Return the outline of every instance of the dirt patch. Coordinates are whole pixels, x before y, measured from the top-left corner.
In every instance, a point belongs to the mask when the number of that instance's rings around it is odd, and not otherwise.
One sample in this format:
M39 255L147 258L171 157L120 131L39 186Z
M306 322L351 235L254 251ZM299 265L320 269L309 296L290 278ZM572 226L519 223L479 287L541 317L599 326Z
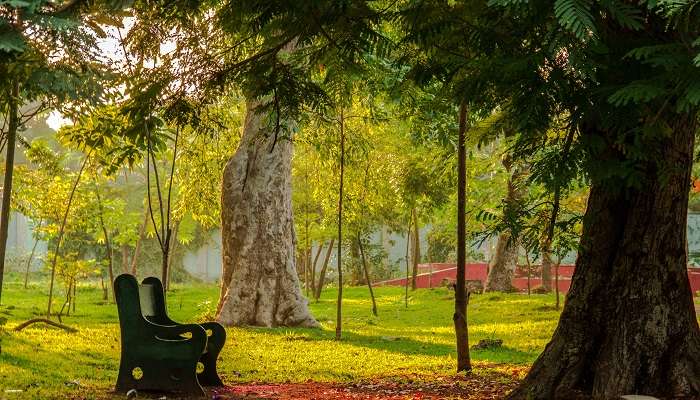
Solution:
M320 383L316 382L277 384L253 383L230 386L212 392L212 399L217 400L231 399L286 400L327 399L342 400L365 399L371 400L442 399L501 399L517 384L521 374L517 371L511 376L503 374L472 374L466 375L422 377L417 378L405 377L398 379L375 380L358 383Z

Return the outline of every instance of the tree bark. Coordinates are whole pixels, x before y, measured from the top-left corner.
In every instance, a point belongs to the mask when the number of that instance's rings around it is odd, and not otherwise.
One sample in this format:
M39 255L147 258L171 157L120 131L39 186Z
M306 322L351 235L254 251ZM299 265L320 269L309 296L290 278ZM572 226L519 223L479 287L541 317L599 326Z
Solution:
M314 257L313 262L311 268L311 278L310 276L311 282L310 281L311 286L311 295L314 295L316 290L315 291L316 283L316 271L317 263L323 248L323 243L319 242L317 251L315 256Z
M24 289L28 289L28 278L31 266L39 240L37 237L35 240L26 265L24 281ZM43 221L44 220L40 219L38 224L37 227L41 227Z
M640 174L637 186L631 187L607 181L592 183L575 270L558 326L551 341L537 360L521 385L510 395L510 399L537 399L570 398L575 390L599 398L615 398L625 394L641 394L667 398L687 397L694 398L700 395L700 335L687 273L686 242L687 207L693 152L694 135L697 130L696 115L674 115L669 121L669 134L656 134L653 156L646 160L637 161L636 169ZM626 160L624 155L610 144L605 153L597 156L601 162ZM605 132L583 132L605 138Z
M417 290L417 285L418 265L420 261L421 256L420 245L420 240L418 220L417 211L415 207L412 209L413 225L414 230L413 239L413 259L412 284L412 290Z
M342 335L342 310L343 288L343 276L342 253L342 237L343 215L344 175L345 153L344 113L341 107L339 123L340 131L340 169L339 186L338 209L338 241L337 245L338 275L338 290L336 310L336 321L335 336L336 340L340 340Z
M378 316L378 311L376 301L374 294L372 285L366 260L362 243L361 235L358 233L357 240L362 264L365 278L369 291L372 303L372 309L373 315Z
M502 232L498 237L495 253L489 265L489 272L484 290L488 292L498 291L499 292L513 292L515 289L512 283L513 276L517 263L518 245L508 232Z
M218 310L217 320L225 325L284 326L296 326L317 327L318 323L308 310L308 302L302 295L296 271L295 249L296 243L292 211L291 192L291 162L293 149L291 140L282 136L290 132L282 131L278 141L274 132L264 132L266 127L265 116L258 112L259 102L249 100L242 139L238 149L225 167L222 188L222 245L223 265L221 295Z
M95 190L96 198L98 203L99 219L102 231L105 238L105 245L106 255L108 263L108 271L113 302L116 303L116 300L114 288L114 283L113 258L113 252L110 238L106 226L104 222L103 211L102 205L101 198L97 184L95 184Z
M551 292L552 288L552 268L551 247L551 243L545 239L541 247L541 277L542 289L547 292Z
M527 292L528 296L531 295L531 263L529 257L529 252L527 248L524 248L525 252L525 256L527 269Z
M130 273L130 269L129 268L130 264L129 257L129 249L128 245L124 244L121 246L122 260L122 267L123 273ZM132 274L133 275L134 275L136 271L134 270Z
M327 268L333 248L335 238L332 238L329 244L329 246L325 255L322 267L319 273L319 277L318 281L316 285L314 297L315 301L318 302L323 288L325 283L325 279Z
M410 257L411 229L412 222L409 218L409 225L407 228L407 239L405 257L406 257L405 262L406 266L405 281L405 307L408 308L408 298L409 276Z
M554 267L555 274L554 287L555 294L556 298L555 303L555 308L558 310L560 307L560 302L559 281L559 269L561 262L561 257L558 257L557 261Z
M471 364L469 350L467 316L468 295L466 291L466 185L466 131L467 105L462 101L459 112L458 155L458 169L457 246L457 273L455 289L455 311L453 317L456 337L457 357L457 371L471 371Z
M174 223L172 230L172 238L170 243L169 250L167 273L167 282L165 285L165 289L166 291L170 290L170 286L171 282L173 265L175 258L175 253L177 248L180 222L179 220Z
M5 260L8 236L9 221L10 213L13 177L14 159L16 136L19 125L19 82L14 82L9 94L9 105L8 109L9 115L6 149L5 171L3 188L2 193L2 201L0 211L0 304L1 299L5 266Z
M494 255L490 262L488 275L485 287L485 291L511 292L516 290L512 283L513 276L517 265L519 244L517 238L513 238L510 231L504 231L499 234ZM505 157L503 164L506 169L510 174L507 185L507 192L504 200L505 206L505 214L514 209L521 200L524 193L521 187L521 180L525 173L521 168L513 167L513 162L509 157Z
M142 224L139 228L139 234L136 241L134 251L130 263L131 274L136 276L137 270L137 262L140 251L140 247L145 237L146 228L149 220L149 210L147 207L144 211L144 220ZM129 249L124 245L125 253L124 251L125 258L125 262L128 262L128 254L126 250Z

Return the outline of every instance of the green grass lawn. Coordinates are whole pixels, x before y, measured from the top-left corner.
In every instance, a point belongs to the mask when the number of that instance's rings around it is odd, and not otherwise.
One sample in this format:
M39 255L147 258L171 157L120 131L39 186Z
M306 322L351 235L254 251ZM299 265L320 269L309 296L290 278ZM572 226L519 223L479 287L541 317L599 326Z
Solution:
M421 290L409 293L409 307L404 306L403 289L391 287L377 288L379 316L373 317L366 287L345 288L344 313L344 339L340 342L335 341L335 289L326 290L319 303L311 303L311 309L322 325L323 329L291 329L232 328L228 330L228 341L221 355L220 370L226 382L343 382L379 378L399 379L403 376L450 374L455 367L454 338L452 323L453 294L445 289ZM0 398L105 398L114 386L119 360L119 330L116 306L102 301L102 292L95 285L78 287L77 313L62 320L79 331L73 334L36 324L20 332L11 329L25 320L39 316L45 311L48 291L46 282L33 282L27 290L12 276L5 284L0 315L7 319L2 336L2 351L0 355ZM473 344L484 338L498 338L504 341L502 349L471 351L477 370L498 368L500 364L530 364L542 350L553 332L558 316L552 295L486 294L472 296L469 312L470 339ZM218 297L218 287L214 285L175 286L168 296L169 311L173 319L183 322L202 320L212 313Z

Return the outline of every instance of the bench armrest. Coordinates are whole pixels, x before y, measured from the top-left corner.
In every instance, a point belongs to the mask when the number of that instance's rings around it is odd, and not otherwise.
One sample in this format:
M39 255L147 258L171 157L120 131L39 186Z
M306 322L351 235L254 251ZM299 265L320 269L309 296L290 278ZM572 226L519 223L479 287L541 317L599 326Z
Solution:
M164 325L150 323L151 327L152 327L156 338L161 341L186 341L190 340L194 343L202 343L202 351L205 347L206 349L207 337L206 331L200 325L194 324ZM181 336L186 333L191 333L192 337L190 338Z

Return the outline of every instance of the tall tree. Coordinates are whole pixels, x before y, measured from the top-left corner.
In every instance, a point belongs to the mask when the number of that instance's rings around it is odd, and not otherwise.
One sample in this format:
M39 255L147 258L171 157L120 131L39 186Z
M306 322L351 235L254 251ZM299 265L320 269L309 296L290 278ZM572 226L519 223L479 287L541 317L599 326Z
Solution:
M49 109L60 108L68 112L78 103L85 105L102 100L98 76L99 65L96 50L96 39L99 35L95 28L93 11L100 6L99 2L86 5L76 1L54 3L46 0L0 3L0 103L1 123L0 130L0 141L6 150L3 196L0 209L0 300L2 292L2 286L12 191L14 155L18 133L25 123L38 113Z
M466 174L467 170L466 163L466 140L467 118L467 106L463 101L459 110L458 153L458 190L457 225L457 274L455 290L455 310L453 318L455 327L457 351L457 371L471 371L471 364L469 350L467 316L468 294L466 288L466 187Z
M557 222L558 188L581 173L592 183L583 225L580 248L572 283L555 335L519 387L509 395L511 399L569 398L581 392L601 399L632 393L671 397L700 396L700 334L688 282L685 250L687 206L694 139L697 132L700 80L697 43L700 14L697 1L587 2L569 1L523 3L504 1L410 3L405 21L413 39L438 63L420 62L419 70L430 76L453 77L477 107L489 110L500 105L521 135L514 147L522 159L543 146L553 151L531 170L537 180L542 180L553 195L552 224ZM430 36L434 26L441 26L440 34Z

